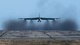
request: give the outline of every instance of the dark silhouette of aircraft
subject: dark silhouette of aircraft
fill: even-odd
[[[18,19],[23,19],[24,21],[29,20],[38,20],[38,22],[41,22],[41,20],[51,20],[56,21],[56,19],[61,19],[59,18],[50,18],[40,17],[40,14],[39,17],[29,18],[20,18]]]

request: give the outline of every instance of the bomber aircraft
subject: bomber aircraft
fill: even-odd
[[[40,17],[40,14],[39,17],[29,18],[20,18],[18,19],[23,19],[24,21],[29,20],[38,20],[38,22],[41,22],[41,20],[51,20],[56,21],[56,19],[61,19],[59,18],[50,18]]]

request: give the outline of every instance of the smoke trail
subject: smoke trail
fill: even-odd
[[[35,26],[34,21],[31,20],[29,24],[28,30],[35,30]]]
[[[61,30],[66,31],[76,31],[77,29],[77,23],[76,25],[75,21],[71,20],[64,20],[66,21],[62,22],[61,26]]]
[[[67,20],[63,21],[65,22],[59,23],[58,24],[59,20],[58,22],[52,21],[50,24],[50,21],[46,20],[48,21],[44,21],[46,22],[42,25],[38,25],[38,23],[36,26],[34,21],[30,21],[30,23],[27,23],[27,20],[26,22],[22,21],[14,20],[8,21],[6,25],[5,24],[5,29],[8,30],[57,30],[62,31],[60,30],[67,31],[75,31],[77,28],[77,26],[74,20],[69,20],[71,19]]]
[[[44,30],[51,30],[50,22],[47,20],[44,24]]]
[[[51,21],[52,26],[51,24],[51,30],[59,30],[59,25],[57,21]]]
[[[26,27],[26,23],[24,21],[16,20],[9,20],[9,22],[8,20],[4,26],[6,30],[26,30],[27,28]]]

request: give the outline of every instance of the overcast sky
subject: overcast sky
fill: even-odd
[[[79,26],[80,24],[79,25],[80,21],[80,0],[0,0],[0,29],[4,28],[3,27],[4,22],[9,19],[15,19],[23,17],[37,17],[39,14],[40,12],[41,17],[59,17],[63,19],[63,18],[67,19],[65,18],[71,18],[76,19],[76,20]]]

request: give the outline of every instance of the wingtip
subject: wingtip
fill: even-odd
[[[61,18],[57,18],[55,19],[59,19]]]
[[[17,18],[20,19],[24,19],[22,18]]]

